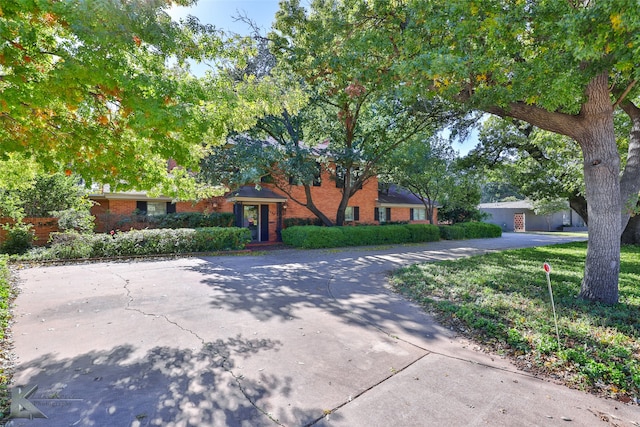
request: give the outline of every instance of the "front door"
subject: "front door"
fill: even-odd
[[[514,216],[514,231],[517,232],[523,232],[526,230],[525,221],[525,214],[523,213],[515,213]]]
[[[251,241],[256,242],[260,241],[259,236],[259,205],[243,205],[243,227],[249,228],[251,232]]]
[[[260,241],[265,242],[269,241],[269,205],[260,205],[261,210],[260,221]]]

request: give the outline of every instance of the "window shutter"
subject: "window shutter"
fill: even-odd
[[[391,221],[391,208],[386,208],[386,221],[389,222]]]
[[[167,202],[166,205],[166,212],[167,214],[176,213],[176,204],[171,202]]]
[[[314,186],[321,186],[322,180],[321,176],[322,174],[322,168],[320,163],[316,161],[316,169],[314,174],[313,185]]]
[[[243,227],[243,205],[240,203],[234,203],[233,208],[235,219],[235,226],[238,227]]]
[[[136,209],[142,214],[146,214],[147,212],[147,202],[145,201],[137,201],[136,204]]]
[[[413,221],[414,219],[414,209],[412,208],[410,208],[410,220]]]
[[[344,169],[340,166],[336,165],[335,173],[336,183],[336,188],[344,188],[345,184],[345,174],[346,176]]]
[[[374,209],[374,219],[375,221],[379,221],[379,208],[377,207],[375,208]]]
[[[359,207],[353,207],[353,211],[354,221],[359,221]]]

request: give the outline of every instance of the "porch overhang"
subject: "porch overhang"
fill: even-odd
[[[234,203],[242,202],[244,205],[249,203],[256,204],[285,203],[289,199],[267,188],[263,188],[257,189],[252,186],[244,186],[235,191],[233,191],[226,196],[227,200]]]

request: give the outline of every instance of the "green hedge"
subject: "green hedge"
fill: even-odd
[[[183,213],[176,213],[149,217],[149,221],[158,228],[170,228],[174,229],[183,228],[225,227],[233,227],[235,218],[233,213],[217,213],[205,214],[197,212],[185,212]]]
[[[447,225],[439,226],[440,236],[442,239],[449,240],[470,239],[477,238],[490,238],[501,237],[502,233],[502,229],[497,225],[479,222],[465,222],[461,223],[458,223],[454,225]]]
[[[475,222],[469,222],[446,226],[438,226],[427,224],[401,224],[381,226],[376,225],[368,226],[325,227],[317,226],[294,226],[282,230],[282,238],[284,243],[291,246],[302,248],[320,248],[373,245],[381,244],[415,243],[436,241],[440,239],[455,240],[469,238],[481,238],[500,237],[503,233],[499,226],[491,224]]]
[[[322,221],[318,218],[284,218],[284,227],[287,228],[295,226],[312,226],[310,225],[319,226],[323,226]]]
[[[8,331],[11,318],[11,313],[10,308],[14,293],[9,280],[10,274],[7,264],[7,256],[0,255],[0,341],[5,342]],[[3,352],[11,350],[9,345],[3,345],[0,349],[0,379],[0,423],[6,420],[9,410],[10,400],[9,402],[10,394],[8,388],[11,381],[10,362],[10,355]]]
[[[471,239],[476,238],[494,238],[502,236],[502,230],[500,226],[493,224],[486,223],[480,222],[465,222],[457,224],[465,229],[465,238]]]
[[[163,254],[233,250],[241,249],[251,240],[250,231],[246,228],[224,227],[205,227],[207,228],[157,229],[133,230],[126,232],[117,232],[113,235],[107,234],[82,234],[70,232],[53,234],[50,248],[43,253],[39,253],[39,259],[63,259]]]
[[[440,235],[441,239],[446,240],[459,240],[465,238],[465,229],[458,225],[441,225],[439,227]]]
[[[440,237],[438,226],[426,224],[408,224],[404,225],[373,226],[341,227],[297,226],[282,229],[282,238],[284,243],[295,247],[306,248],[321,248],[386,244],[393,244],[415,242],[437,241]]]

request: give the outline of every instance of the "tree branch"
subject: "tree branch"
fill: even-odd
[[[508,108],[504,108],[496,106],[491,106],[483,110],[487,112],[503,118],[510,117],[525,121],[535,126],[548,131],[561,134],[577,139],[579,132],[582,128],[582,121],[578,116],[555,112],[551,112],[539,107],[521,102],[510,103]]]
[[[636,79],[629,83],[629,84],[613,105],[613,109],[615,109],[625,98],[638,81],[637,79]]]

